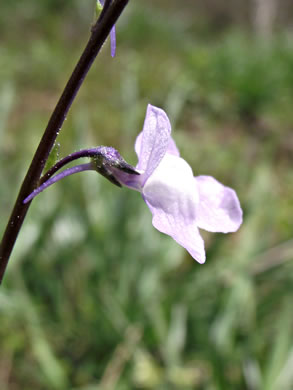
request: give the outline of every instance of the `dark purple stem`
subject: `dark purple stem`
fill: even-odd
[[[100,152],[100,147],[96,147],[98,148],[85,149],[72,153],[69,155],[60,160],[53,166],[41,177],[40,182],[41,186],[44,183],[51,177],[59,170],[69,163],[76,160],[80,158],[89,157],[96,157]]]
[[[92,170],[96,171],[96,168],[91,164],[93,163],[89,163],[85,164],[82,164],[69,168],[66,169],[53,177],[45,182],[32,192],[28,197],[24,199],[23,203],[25,204],[29,202],[34,198],[40,193],[53,184],[62,179],[73,174],[84,171],[88,170]]]
[[[51,150],[60,131],[69,109],[77,93],[93,62],[114,25],[127,4],[129,0],[106,0],[104,7],[95,25],[93,26],[91,36],[55,108],[49,121],[46,129],[34,156],[30,166],[20,189],[16,202],[9,220],[0,245],[0,283],[1,283],[13,248],[19,232],[31,202],[24,204],[23,201],[37,186],[42,172]]]

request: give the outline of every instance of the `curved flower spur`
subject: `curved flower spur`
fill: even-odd
[[[171,136],[171,128],[169,120],[166,114],[163,110],[148,104],[143,130],[138,136],[135,143],[135,148],[138,158],[138,164],[135,168],[125,162],[115,149],[107,147],[102,147],[79,152],[88,152],[87,156],[83,155],[78,157],[92,157],[91,162],[70,168],[50,178],[25,199],[24,202],[28,202],[47,187],[66,176],[85,170],[96,170],[115,184],[123,186],[139,191],[152,214],[152,225],[161,232],[169,235],[189,252],[194,259],[201,263],[205,263],[205,255],[204,242],[199,232],[199,228],[214,232],[235,232],[240,226],[242,222],[242,210],[237,195],[234,190],[223,185],[211,176],[194,176],[191,168],[185,160],[181,158],[175,143]],[[90,153],[88,151],[96,151],[96,155]]]

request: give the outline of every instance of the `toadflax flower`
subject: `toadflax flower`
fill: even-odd
[[[152,214],[152,223],[155,228],[171,237],[188,251],[194,259],[201,263],[205,263],[205,255],[204,242],[199,232],[199,228],[214,232],[235,232],[240,226],[242,222],[242,212],[238,198],[234,190],[225,186],[210,176],[194,176],[191,168],[185,160],[181,158],[175,143],[171,136],[171,128],[169,120],[164,110],[148,104],[143,130],[136,139],[135,148],[138,158],[138,165],[134,168],[125,162],[118,152],[112,147],[100,147],[78,152],[72,155],[71,161],[76,158],[85,157],[92,157],[91,163],[83,164],[67,169],[46,181],[24,200],[25,203],[31,200],[39,193],[52,184],[68,175],[86,170],[96,170],[115,184],[139,191]],[[63,162],[67,163],[69,159],[65,158]]]
[[[204,242],[199,232],[199,228],[214,232],[220,232],[224,233],[235,232],[240,226],[242,222],[242,210],[237,196],[234,190],[223,185],[211,176],[194,176],[191,168],[185,160],[181,158],[175,143],[171,136],[171,128],[169,120],[165,112],[161,109],[148,104],[143,130],[136,139],[135,148],[138,158],[137,171],[141,173],[139,176],[126,173],[116,169],[114,175],[121,184],[139,191],[152,214],[152,225],[161,232],[169,235],[189,252],[194,259],[201,263],[205,263],[205,255]]]

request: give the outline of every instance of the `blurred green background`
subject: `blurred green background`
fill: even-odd
[[[180,390],[198,389],[209,390],[289,390],[293,388],[293,238],[293,179],[292,162],[293,140],[293,56],[292,1],[281,1],[165,0],[131,1],[117,26],[117,57],[112,60],[108,42],[93,66],[72,107],[59,138],[61,156],[82,148],[104,145],[116,147],[129,163],[136,164],[133,142],[142,127],[147,102],[167,110],[173,127],[173,135],[184,157],[191,165],[195,174],[211,175],[237,190],[244,212],[244,222],[239,232],[230,235],[202,233],[206,242],[207,262],[201,266],[170,238],[156,231],[151,224],[151,215],[138,193],[125,189],[120,190],[92,171],[68,178],[43,193],[33,202],[16,245],[0,293],[0,390],[124,390],[131,389]],[[54,106],[88,38],[94,15],[94,0],[1,1],[0,16],[0,233],[4,230],[21,182]]]

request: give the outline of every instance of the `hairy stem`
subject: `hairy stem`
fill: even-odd
[[[64,90],[54,110],[38,147],[20,189],[16,202],[9,220],[0,245],[0,283],[1,283],[13,248],[19,232],[31,202],[24,204],[23,201],[34,189],[38,184],[42,172],[51,150],[73,101],[93,62],[114,25],[127,4],[129,0],[106,0],[102,11],[99,18],[93,27],[90,38]]]

